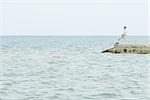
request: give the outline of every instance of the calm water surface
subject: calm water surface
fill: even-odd
[[[149,80],[150,54],[121,54],[99,53],[104,49],[112,47],[114,43],[118,37],[107,36],[99,37],[62,37],[50,37],[42,36],[44,37],[26,36],[1,36],[0,39],[0,100],[150,100],[150,78]],[[141,43],[148,43],[149,41],[148,37],[129,37],[128,40],[132,42]]]

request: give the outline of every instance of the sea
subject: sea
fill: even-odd
[[[150,100],[150,54],[122,54],[100,53],[104,50],[112,47],[119,37],[115,36],[0,36],[0,100]],[[150,43],[150,37],[146,36],[129,36],[126,40],[132,43],[146,43],[144,44]]]

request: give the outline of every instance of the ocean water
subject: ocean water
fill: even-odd
[[[71,36],[62,36],[58,37],[52,36],[1,36],[0,39],[0,100],[150,100],[150,63],[150,54],[119,54],[101,53],[101,51],[106,49],[112,47],[118,37],[112,36]],[[132,42],[141,43],[150,43],[149,37],[143,36],[128,37],[128,41]]]

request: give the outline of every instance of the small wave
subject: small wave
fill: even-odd
[[[98,96],[106,98],[115,98],[119,96],[122,96],[115,93],[102,93],[100,94],[89,95],[92,97],[98,97]]]

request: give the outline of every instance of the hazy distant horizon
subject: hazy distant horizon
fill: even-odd
[[[149,21],[150,15],[150,11],[147,11],[150,9],[148,5],[149,4],[148,0],[4,0],[6,1],[0,0],[0,35],[36,35],[41,36],[39,35],[58,36],[94,36],[92,35],[99,36],[105,36],[111,35],[118,36],[121,34],[123,26],[126,25],[128,30],[127,31],[127,35],[129,36],[136,35],[141,36],[145,36],[150,35],[149,33],[150,19]]]
[[[57,35],[43,34],[0,34],[0,36],[53,36],[51,37],[55,36],[53,37],[57,36],[55,37],[59,36],[57,37],[61,36],[59,37],[64,36],[70,36],[68,37],[73,36],[80,36],[78,37],[82,36],[80,37],[85,36],[90,36],[88,37],[93,36],[119,36],[117,37],[121,36],[121,34],[117,35],[111,34],[105,34],[107,35],[103,34],[97,35],[96,34],[92,35],[63,35],[65,34],[61,35]],[[133,36],[146,36],[150,37],[150,35],[149,34],[145,35],[140,34],[142,35],[131,34],[133,35],[127,35],[127,37],[130,36],[128,37]]]

